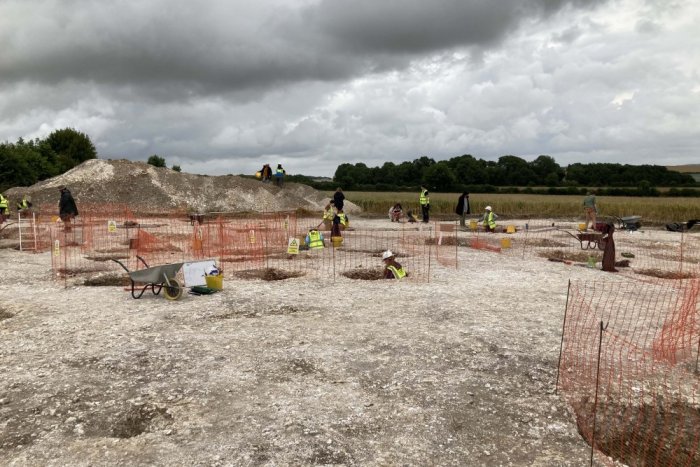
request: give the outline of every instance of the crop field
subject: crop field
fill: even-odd
[[[490,205],[498,215],[504,218],[583,218],[582,196],[574,195],[495,194],[476,193],[470,196],[472,212],[476,214],[482,213],[485,206]],[[700,201],[696,198],[621,197],[612,197],[598,196],[597,201],[600,217],[641,215],[645,224],[663,224],[671,222],[684,222],[690,219],[700,219]],[[349,191],[344,193],[347,200],[361,207],[365,214],[374,215],[386,215],[390,206],[397,202],[402,204],[404,210],[410,209],[419,214],[418,193],[402,192],[357,192]],[[431,215],[442,217],[453,215],[459,193],[430,193]]]

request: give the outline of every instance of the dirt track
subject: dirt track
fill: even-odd
[[[136,301],[119,287],[64,287],[50,279],[50,257],[0,249],[0,371],[0,465],[319,465],[585,465],[590,454],[563,402],[553,391],[568,278],[600,278],[603,272],[535,259],[521,259],[460,247],[460,270],[434,266],[430,283],[340,279],[316,282],[302,277],[283,281],[228,280],[222,293],[202,297],[187,296],[175,303],[149,294]]]

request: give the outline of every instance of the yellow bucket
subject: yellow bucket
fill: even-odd
[[[508,225],[507,228],[506,233],[510,234],[514,234],[516,231],[516,227],[513,225]]]
[[[205,276],[206,286],[209,288],[216,290],[222,290],[223,288],[223,275],[218,275],[214,276]]]
[[[343,242],[343,237],[336,236],[332,236],[334,237],[331,237],[331,242],[334,248],[337,248],[341,246]]]
[[[578,225],[578,229],[579,231],[583,231],[587,230],[587,224],[583,223],[579,223]]]
[[[477,226],[478,224],[476,220],[472,219],[469,224],[470,229],[473,231],[477,230]]]
[[[506,249],[511,248],[511,239],[509,238],[502,238],[500,241],[502,250],[503,249]]]
[[[259,171],[258,170],[255,174],[255,176],[257,179],[261,179],[262,177],[262,173]]]

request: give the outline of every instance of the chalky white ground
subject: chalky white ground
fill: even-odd
[[[430,283],[383,281],[289,279],[284,281],[226,280],[222,293],[171,301],[148,294],[136,301],[120,287],[65,287],[51,278],[49,254],[25,254],[9,249],[0,250],[0,443],[0,465],[303,465],[326,464],[365,465],[582,465],[588,461],[589,448],[580,436],[563,400],[554,390],[568,278],[596,280],[607,273],[534,258],[524,259],[460,247],[458,270],[433,265]],[[386,227],[387,221],[356,219],[356,226]]]

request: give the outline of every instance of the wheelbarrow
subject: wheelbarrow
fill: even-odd
[[[582,250],[592,250],[596,249],[600,250],[604,250],[607,240],[603,237],[603,233],[599,231],[591,232],[580,232],[575,234],[563,229],[556,229],[562,232],[564,232],[578,240],[580,244]],[[599,225],[596,225],[596,230],[598,230]]]
[[[615,217],[616,222],[617,221],[619,229],[624,229],[630,231],[635,231],[641,228],[641,216],[628,216],[624,217]]]
[[[135,271],[129,271],[127,267],[119,260],[113,259],[113,261],[119,264],[129,275],[131,282],[131,294],[134,299],[138,299],[150,288],[154,295],[158,295],[162,290],[166,299],[173,300],[179,299],[183,293],[183,288],[175,278],[176,275],[182,267],[184,263],[175,263],[162,265],[153,267],[149,267],[145,260],[137,255],[137,260],[142,262],[147,268]],[[136,283],[139,283],[140,291],[137,291]]]

